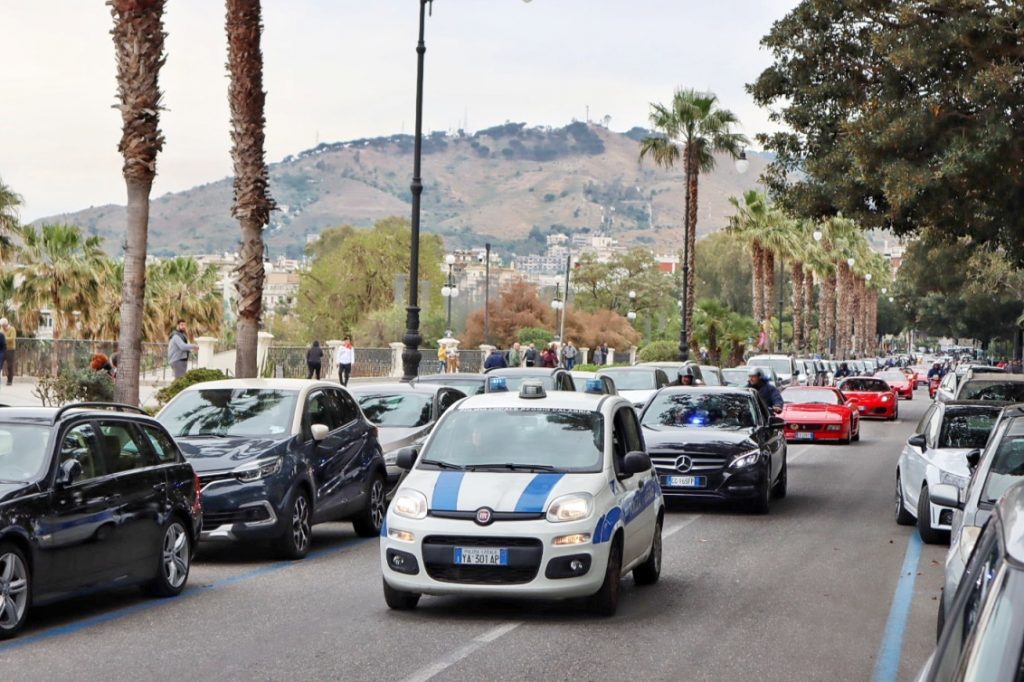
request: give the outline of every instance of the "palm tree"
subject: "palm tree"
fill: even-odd
[[[269,192],[269,179],[264,150],[265,132],[265,97],[262,79],[263,66],[260,39],[262,29],[260,0],[227,0],[226,28],[228,43],[229,95],[232,129],[232,156],[234,168],[234,199],[231,214],[239,220],[241,232],[240,262],[236,269],[236,286],[238,297],[236,376],[241,378],[257,376],[257,345],[265,275],[263,263],[264,255],[263,229],[269,222],[270,213],[275,206]]]
[[[763,281],[765,308],[765,320],[771,320],[776,300],[776,287],[775,268],[776,258],[786,259],[793,248],[793,221],[786,216],[781,210],[773,209],[761,240],[763,260]],[[780,325],[779,330],[780,337],[777,341],[780,350],[783,343]],[[780,290],[778,302],[781,308],[783,294]]]
[[[11,244],[11,237],[19,224],[18,209],[23,199],[0,180],[0,252],[7,250]]]
[[[159,73],[165,61],[163,19],[165,0],[109,0],[114,21],[113,38],[116,53],[119,108],[122,116],[122,133],[119,149],[124,159],[122,171],[127,188],[126,232],[119,343],[119,368],[113,399],[122,403],[137,404],[139,400],[139,377],[144,306],[150,192],[156,172],[156,159],[164,141],[159,125],[160,100]]]
[[[640,157],[641,161],[649,154],[659,166],[670,168],[682,158],[686,187],[685,197],[686,223],[684,232],[686,261],[683,265],[684,273],[688,273],[686,288],[687,309],[684,313],[687,329],[692,328],[695,284],[695,253],[699,175],[715,169],[715,153],[727,153],[734,159],[739,157],[748,141],[744,135],[731,131],[739,121],[733,112],[719,108],[717,95],[689,89],[676,90],[671,105],[651,103],[650,122],[657,135],[641,140]]]
[[[751,249],[753,318],[759,324],[767,317],[764,284],[766,274],[764,273],[765,258],[763,242],[771,228],[771,222],[776,219],[767,197],[762,191],[748,190],[743,195],[742,201],[730,196],[729,201],[737,211],[729,220],[728,230],[748,243]]]
[[[99,295],[98,273],[103,270],[106,257],[101,248],[100,237],[84,237],[78,227],[66,225],[44,225],[37,229],[32,226],[20,227],[17,231],[18,264],[15,269],[18,285],[19,319],[26,329],[39,327],[42,311],[49,310],[54,323],[53,338],[60,339],[76,320],[87,326],[91,322]]]

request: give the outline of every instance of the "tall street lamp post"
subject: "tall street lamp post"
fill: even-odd
[[[564,303],[561,297],[560,283],[556,283],[556,290],[554,298],[551,302],[551,306],[556,315],[555,333],[559,333],[562,323],[562,316],[564,308]],[[560,336],[557,340],[561,342]]]
[[[452,326],[452,300],[459,295],[459,290],[453,278],[453,268],[455,261],[455,256],[451,254],[447,254],[445,259],[448,269],[447,280],[446,285],[442,287],[441,293],[443,297],[447,299],[447,309],[446,336],[453,337]]]
[[[490,344],[489,313],[490,277],[490,259],[491,245],[489,242],[485,244],[485,297],[484,320],[484,333],[485,343]]]
[[[626,316],[630,323],[634,322],[637,316],[635,309],[636,305],[636,297],[637,295],[635,290],[631,290],[627,293],[630,301],[629,310]]]

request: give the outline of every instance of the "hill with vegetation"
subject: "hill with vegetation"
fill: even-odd
[[[667,171],[649,162],[638,163],[638,141],[650,133],[638,127],[622,134],[594,124],[575,122],[562,128],[528,127],[522,123],[510,123],[469,134],[437,132],[425,136],[423,147],[423,230],[443,235],[448,248],[479,245],[488,240],[504,251],[523,253],[542,250],[545,236],[551,232],[604,231],[624,244],[644,244],[663,251],[676,250],[681,242],[684,205],[683,179],[680,167]],[[328,227],[346,224],[369,226],[382,217],[409,215],[413,138],[409,134],[322,144],[270,165],[271,191],[280,209],[274,213],[266,236],[271,255],[299,255],[310,237]],[[226,178],[153,199],[150,216],[150,252],[161,256],[232,251],[238,246],[238,225],[230,216],[231,178]],[[754,186],[768,159],[752,153],[749,172],[740,176],[729,159],[719,159],[717,171],[701,178],[698,232],[704,234],[723,228],[731,211],[727,198]],[[107,205],[43,219],[37,222],[68,222],[81,226],[86,232],[104,237],[107,248],[116,248],[123,240],[125,207]]]

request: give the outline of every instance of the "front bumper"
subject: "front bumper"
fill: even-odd
[[[783,435],[787,441],[798,442],[829,442],[847,440],[851,437],[850,429],[841,424],[827,423],[821,423],[809,424],[794,422],[798,429],[791,429],[788,422]],[[839,430],[829,430],[828,426],[839,426]]]
[[[381,567],[385,581],[393,588],[419,594],[438,595],[506,596],[542,599],[572,598],[592,595],[599,590],[604,578],[611,542],[593,543],[598,515],[576,523],[552,524],[543,519],[520,521],[497,521],[486,527],[467,520],[430,517],[419,520],[406,519],[389,511],[386,528],[380,540]],[[456,547],[482,547],[507,549],[508,566],[460,566],[455,563]],[[589,534],[590,540],[576,545],[554,546],[553,541],[557,537],[582,533]],[[586,565],[586,570],[572,577],[548,577],[564,573],[563,569],[573,558]],[[415,534],[411,541],[398,540],[390,534],[398,531]],[[395,556],[401,559],[396,569]]]
[[[723,468],[714,470],[696,471],[682,475],[703,478],[704,485],[691,487],[677,487],[668,484],[668,476],[680,476],[679,472],[658,467],[657,471],[662,492],[665,498],[721,500],[726,501],[750,499],[757,496],[766,484],[766,467],[762,464],[756,464],[751,466],[738,469]]]
[[[282,511],[287,485],[270,479],[247,483],[242,483],[231,477],[213,477],[208,474],[213,480],[205,486],[202,492],[203,520],[200,541],[260,541],[279,537],[285,530],[286,516]]]
[[[861,418],[892,418],[895,414],[895,409],[896,401],[889,401],[891,402],[871,405],[859,405],[858,410]]]

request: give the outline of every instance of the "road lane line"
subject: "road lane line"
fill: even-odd
[[[891,682],[897,680],[904,636],[913,598],[915,580],[922,547],[922,542],[918,532],[911,530],[907,548],[896,587],[874,670],[873,682]]]
[[[67,624],[44,630],[36,634],[20,637],[0,645],[0,654],[35,643],[71,634],[129,616],[150,609],[173,605],[200,595],[258,577],[290,568],[298,567],[315,560],[361,546],[378,538],[356,538],[337,546],[309,553],[304,561],[279,561],[256,569],[220,579],[212,583],[188,589],[174,599],[152,599]]]
[[[495,641],[520,626],[521,622],[511,621],[496,627],[474,638],[471,642],[440,659],[434,663],[419,670],[410,676],[405,678],[403,682],[426,682],[459,662],[484,646]]]
[[[697,515],[663,532],[662,536],[663,540],[682,530],[700,519],[704,515]]]
[[[805,445],[796,452],[797,453],[791,455],[787,453],[787,461],[792,462],[799,458],[811,450],[815,446],[811,445]]]

